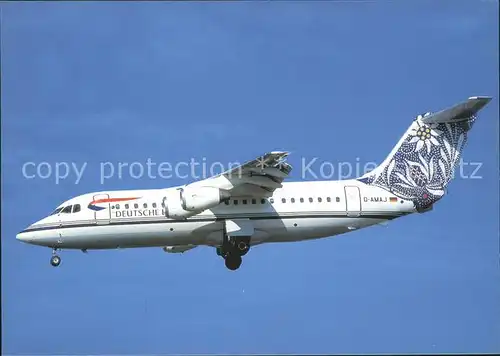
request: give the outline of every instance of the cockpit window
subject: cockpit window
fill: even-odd
[[[72,205],[71,205],[64,207],[64,209],[60,212],[63,213],[71,213],[72,207]]]
[[[49,215],[54,215],[59,213],[64,208],[62,207],[56,209]]]
[[[72,213],[76,213],[80,211],[81,209],[80,204],[77,204],[73,205],[73,208]]]

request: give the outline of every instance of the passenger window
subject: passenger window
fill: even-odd
[[[313,202],[313,198],[309,198],[309,202],[313,203],[311,202]]]
[[[229,200],[226,200],[225,203],[225,205],[229,205],[230,201],[229,203]]]
[[[236,198],[234,201],[234,205],[238,205],[238,201]]]
[[[66,206],[61,212],[62,213],[71,213],[72,209],[72,205],[68,205],[70,206]]]
[[[125,204],[125,209],[129,209],[129,204]]]
[[[265,199],[261,199],[261,204],[265,204],[266,200]]]
[[[331,198],[329,197],[327,197],[327,202],[331,202]]]
[[[245,199],[243,199],[242,202],[243,204],[247,204],[247,200]]]
[[[137,209],[138,208],[138,204],[136,204],[138,203],[134,204],[134,208]]]
[[[116,204],[116,209],[120,209],[120,204]]]
[[[252,199],[252,204],[256,204],[256,199]]]
[[[300,202],[303,203],[304,201],[304,199],[302,198],[300,198]]]
[[[340,198],[338,197],[336,197],[336,202],[340,202]]]
[[[75,204],[73,207],[73,208],[72,212],[75,213],[79,212],[81,209],[81,208],[80,204]]]
[[[144,203],[143,206],[146,210],[147,207],[147,203]]]
[[[157,203],[152,203],[152,207],[155,208],[157,207]]]
[[[318,197],[318,202],[322,202],[322,198],[320,197]]]
[[[281,203],[286,203],[286,199],[284,198],[283,197],[281,201],[283,202]]]

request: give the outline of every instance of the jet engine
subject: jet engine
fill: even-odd
[[[182,220],[215,206],[230,199],[230,193],[226,190],[213,187],[205,187],[191,188],[187,187],[168,191],[163,200],[165,209],[165,215],[169,218]]]

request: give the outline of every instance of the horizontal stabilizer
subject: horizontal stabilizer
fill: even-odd
[[[471,97],[466,101],[456,105],[451,108],[427,115],[422,118],[422,122],[426,124],[434,124],[455,122],[464,120],[476,115],[483,107],[491,101],[492,97]]]

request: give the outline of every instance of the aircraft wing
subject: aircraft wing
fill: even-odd
[[[288,177],[293,167],[285,161],[290,152],[274,151],[265,154],[243,164],[228,170],[219,175],[200,181],[189,184],[189,187],[205,187],[210,186],[228,190],[234,196],[242,196],[265,197],[272,196],[275,189],[282,187],[282,182]]]
[[[461,103],[454,106],[454,107],[424,116],[422,120],[425,123],[430,124],[449,123],[463,120],[471,117],[477,114],[477,112],[483,108],[492,98],[490,97],[471,97],[466,101]]]

